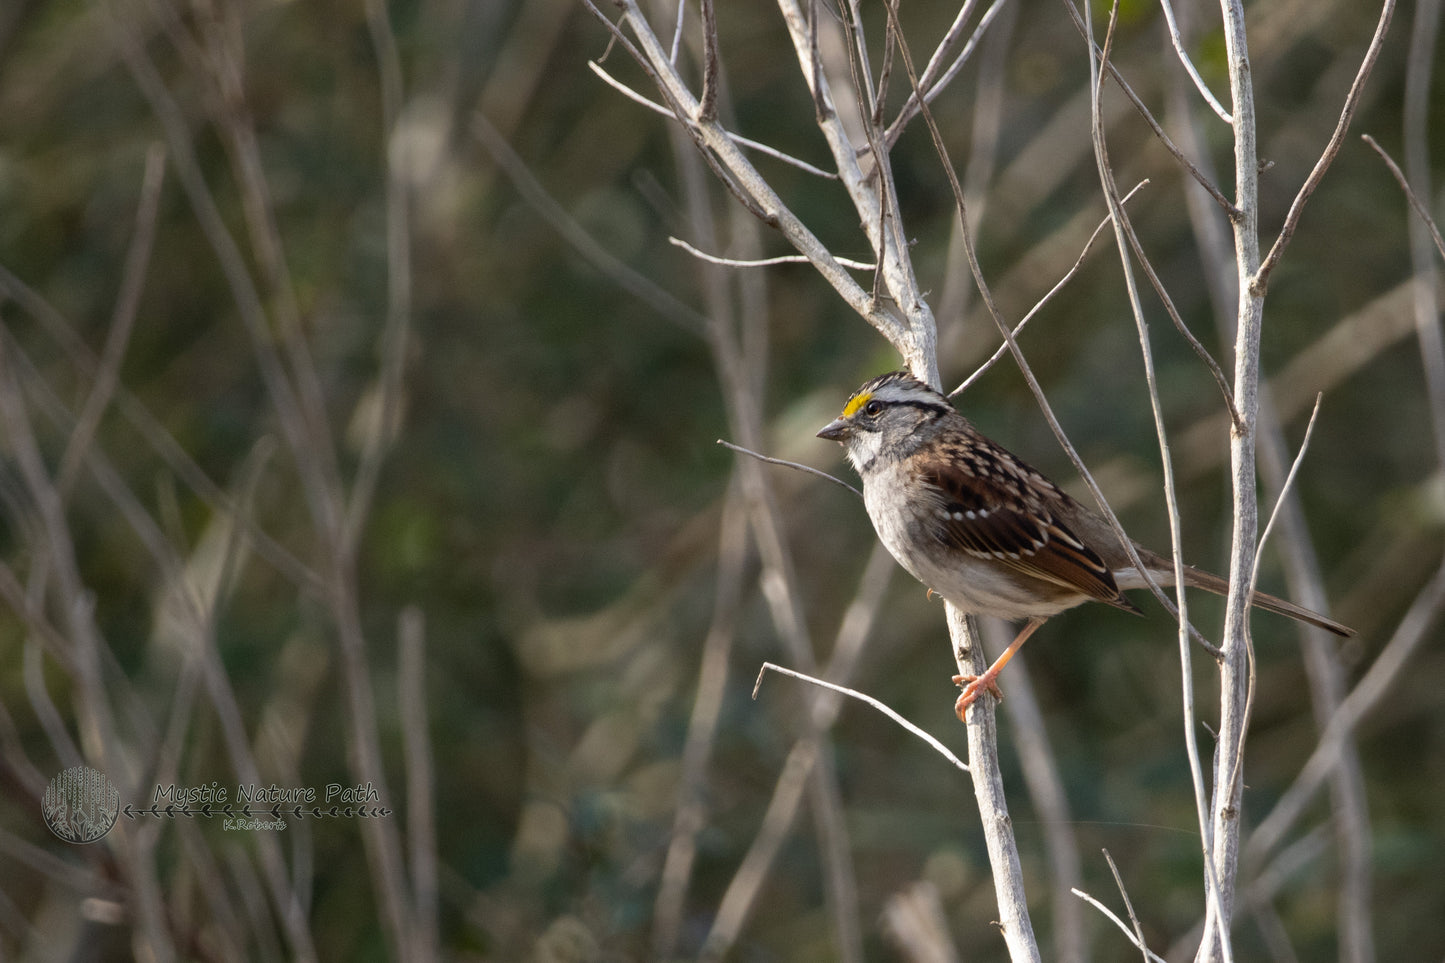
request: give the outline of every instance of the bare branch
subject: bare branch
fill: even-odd
[[[764,455],[741,446],[723,440],[718,438],[717,444],[767,463],[791,468],[817,476],[848,490],[861,499],[863,495],[861,491],[845,481],[813,467],[799,463]]]
[[[1183,43],[1170,0],[1160,0],[1167,24],[1170,37],[1177,55],[1194,84],[1213,112],[1227,124],[1232,124],[1233,120],[1229,113],[1218,101],[1203,80],[1183,47]]]
[[[1030,309],[1012,330],[1012,336],[1016,339],[1031,319],[1062,290],[1078,272],[1096,240],[1113,219],[1111,213],[1101,220],[1089,237],[1075,262],[1043,297]],[[968,389],[1008,352],[1009,346],[1006,340],[997,350],[946,396],[952,399]],[[1149,183],[1148,179],[1138,182],[1120,201],[1121,205],[1126,203],[1141,189]]]
[[[834,723],[843,700],[831,694],[814,702],[810,720],[810,732],[795,742],[784,764],[760,827],[718,906],[712,927],[703,945],[702,959],[718,960],[731,948],[797,813],[804,785],[818,762],[821,735]],[[859,587],[839,627],[825,676],[841,681],[849,679],[856,668],[865,641],[875,623],[881,601],[896,564],[882,544],[875,545],[858,583]]]
[[[1142,926],[1136,914],[1118,869],[1107,848],[1102,851],[1123,901],[1136,938],[1136,946],[1141,950],[1145,963],[1149,963],[1154,954],[1149,951],[1144,935]]]
[[[862,692],[765,661],[760,670],[752,694],[756,700],[765,673],[770,670],[813,684],[858,700],[878,710],[913,735],[920,738],[957,768],[968,773],[970,768],[955,756],[951,750],[933,736],[912,723],[885,703]]]
[[[1244,580],[1257,550],[1258,504],[1254,427],[1258,414],[1263,305],[1261,298],[1244,289],[1236,291],[1233,390],[1235,406],[1246,430],[1230,433],[1230,481],[1232,496],[1230,554],[1223,640],[1224,657],[1219,664],[1219,711],[1212,796],[1201,834],[1205,850],[1205,880],[1213,895],[1208,900],[1204,933],[1198,956],[1200,962],[1233,959],[1230,931],[1236,893],[1243,785],[1236,779],[1245,742],[1244,713],[1248,697],[1250,662],[1248,651],[1250,597]],[[1231,219],[1236,275],[1241,278],[1250,276],[1259,264],[1258,132],[1243,0],[1225,0],[1221,5],[1233,119],[1233,171],[1238,215]]]
[[[1178,147],[1155,119],[1142,100],[1113,65],[1105,60],[1099,60],[1112,78],[1154,132],[1156,137],[1185,169],[1210,195],[1233,220],[1238,216],[1238,210],[1200,169]],[[1101,51],[1094,43],[1090,33],[1072,0],[1064,0],[1064,4],[1078,31],[1094,52],[1096,59],[1100,59]]]
[[[763,143],[728,131],[728,136],[736,143],[751,150],[765,154],[813,175],[832,180],[838,180],[837,174],[818,167]],[[673,120],[678,119],[672,110],[642,95],[615,78],[594,61],[589,61],[588,66],[598,77],[628,98],[654,112]]]
[[[1140,943],[1139,939],[1126,923],[1119,918],[1114,912],[1092,896],[1075,887],[1071,892],[1095,908],[1108,919],[1113,922],[1133,945],[1147,953],[1147,958],[1154,963],[1168,963],[1165,959],[1150,951]]]
[[[1298,473],[1309,445],[1310,439],[1318,417],[1323,395],[1317,394],[1315,403],[1307,423],[1304,435],[1299,448],[1278,494],[1275,505],[1259,537],[1258,542],[1261,550],[1266,543]],[[1256,554],[1249,582],[1249,590],[1252,595],[1257,585],[1262,551]]]
[[[647,72],[685,128],[703,150],[703,156],[733,193],[765,223],[778,228],[793,246],[806,256],[849,305],[897,346],[906,357],[918,357],[925,352],[915,333],[889,310],[878,304],[847,272],[822,243],[793,214],[738,149],[731,136],[716,123],[697,122],[697,102],[676,73],[634,0],[622,0],[623,22],[632,28],[641,46],[634,45],[612,21],[603,16],[591,0],[583,0],[591,11]],[[838,142],[841,131],[832,131],[829,137],[835,160],[846,164],[839,172],[856,201],[867,188],[852,149]],[[800,10],[793,8],[784,12],[796,45],[801,42],[806,57],[809,30]],[[909,302],[899,306],[911,316],[927,307]],[[896,256],[891,254],[884,270],[895,272]]]
[[[119,379],[119,369],[137,312],[155,235],[155,225],[165,166],[164,148],[154,143],[147,152],[145,171],[132,240],[127,255],[121,287],[93,383],[69,439],[57,473],[57,487],[64,500],[73,487],[81,465],[105,411],[113,398]]]
[[[622,262],[584,230],[547,192],[485,118],[478,114],[473,116],[473,132],[523,196],[575,249],[627,291],[652,306],[662,317],[699,336],[703,336],[707,325],[706,318],[643,275]]]
[[[1345,135],[1361,97],[1365,83],[1380,53],[1397,0],[1384,0],[1379,21],[1355,79],[1348,93],[1335,129],[1326,147],[1294,199],[1278,236],[1258,269],[1249,280],[1250,292],[1261,297],[1267,289],[1269,277],[1297,228],[1305,204],[1316,189],[1341,148]]]
[[[435,959],[439,946],[438,919],[438,893],[434,778],[431,741],[428,735],[428,705],[425,673],[426,659],[425,624],[422,610],[410,605],[398,616],[398,699],[405,756],[407,823],[415,930],[410,947],[418,959]]]
[[[664,861],[655,902],[652,944],[654,959],[673,959],[682,928],[688,884],[697,851],[697,838],[706,825],[705,778],[729,675],[729,658],[734,642],[745,565],[748,558],[747,520],[736,473],[723,506],[719,529],[713,611],[702,649],[696,690],[682,753],[677,802],[670,841]]]
[[[1188,604],[1185,586],[1179,499],[1150,342],[1127,249],[1128,217],[1121,204],[1109,160],[1101,109],[1104,71],[1108,64],[1117,16],[1117,1],[1111,9],[1109,24],[1097,65],[1091,57],[1091,132],[1102,189],[1110,208],[1131,310],[1136,322],[1146,382],[1159,447],[1171,543],[1178,625],[1184,735],[1201,836],[1208,850],[1209,814],[1204,787],[1202,761],[1197,744],[1188,622]],[[1207,902],[1216,909],[1222,904],[1218,879],[1207,855],[1203,861]],[[1086,11],[1086,42],[1093,48],[1092,11]],[[1121,541],[1132,558],[1135,554],[1131,541],[1121,535]],[[1139,571],[1146,572],[1148,568],[1135,561]],[[1221,933],[1221,940],[1227,944],[1227,933]]]
[[[670,236],[667,241],[692,255],[711,264],[729,267],[748,268],[772,266],[785,264],[808,263],[808,258],[802,255],[787,255],[761,259],[745,260],[725,258],[703,252],[684,240]],[[859,262],[838,257],[838,263],[855,270],[872,271],[876,270],[876,263]]]
[[[716,121],[719,79],[719,59],[717,25],[715,11],[715,0],[700,0],[703,40],[703,86],[698,109],[698,120],[704,123]]]
[[[907,100],[884,134],[884,145],[890,150],[902,134],[906,126],[919,112],[919,89],[924,90],[923,101],[929,103],[948,87],[971,57],[987,30],[1009,0],[995,0],[981,18],[963,48],[944,72],[941,66],[943,60],[961,39],[964,27],[978,0],[966,0],[955,20],[926,66],[918,87],[911,91]]]
[[[1361,139],[1378,154],[1387,166],[1401,188],[1407,199],[1429,231],[1441,258],[1445,260],[1445,240],[1427,207],[1421,202],[1398,165],[1370,134],[1363,134]]]

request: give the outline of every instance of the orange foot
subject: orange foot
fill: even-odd
[[[965,687],[955,703],[955,712],[960,721],[966,721],[966,713],[981,692],[987,691],[999,702],[1003,701],[1003,695],[996,682],[997,672],[990,670],[979,676],[956,675],[952,677],[953,684]]]

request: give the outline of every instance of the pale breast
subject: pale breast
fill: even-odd
[[[864,485],[865,505],[880,540],[904,569],[933,591],[967,613],[1014,619],[1049,616],[1084,602],[1087,596],[1054,583],[1043,581],[992,560],[980,558],[946,546],[930,535],[928,513],[937,509],[917,502],[907,502],[896,497],[898,480],[889,476],[897,472],[882,471],[875,474],[873,483]]]

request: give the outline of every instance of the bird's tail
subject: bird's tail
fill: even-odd
[[[1316,612],[1276,596],[1260,591],[1255,591],[1250,603],[1255,607],[1274,612],[1323,629],[1342,637],[1352,637],[1357,634],[1353,629]],[[1229,588],[1227,580],[1208,572],[1185,565],[1184,570],[1185,581],[1187,585],[1205,590],[1221,596],[1227,595]]]

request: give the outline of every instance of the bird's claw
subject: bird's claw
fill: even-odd
[[[996,676],[986,673],[981,676],[956,675],[951,679],[955,684],[964,688],[955,704],[955,712],[960,721],[966,721],[966,713],[981,692],[986,691],[1001,703],[1004,697],[996,682]]]

